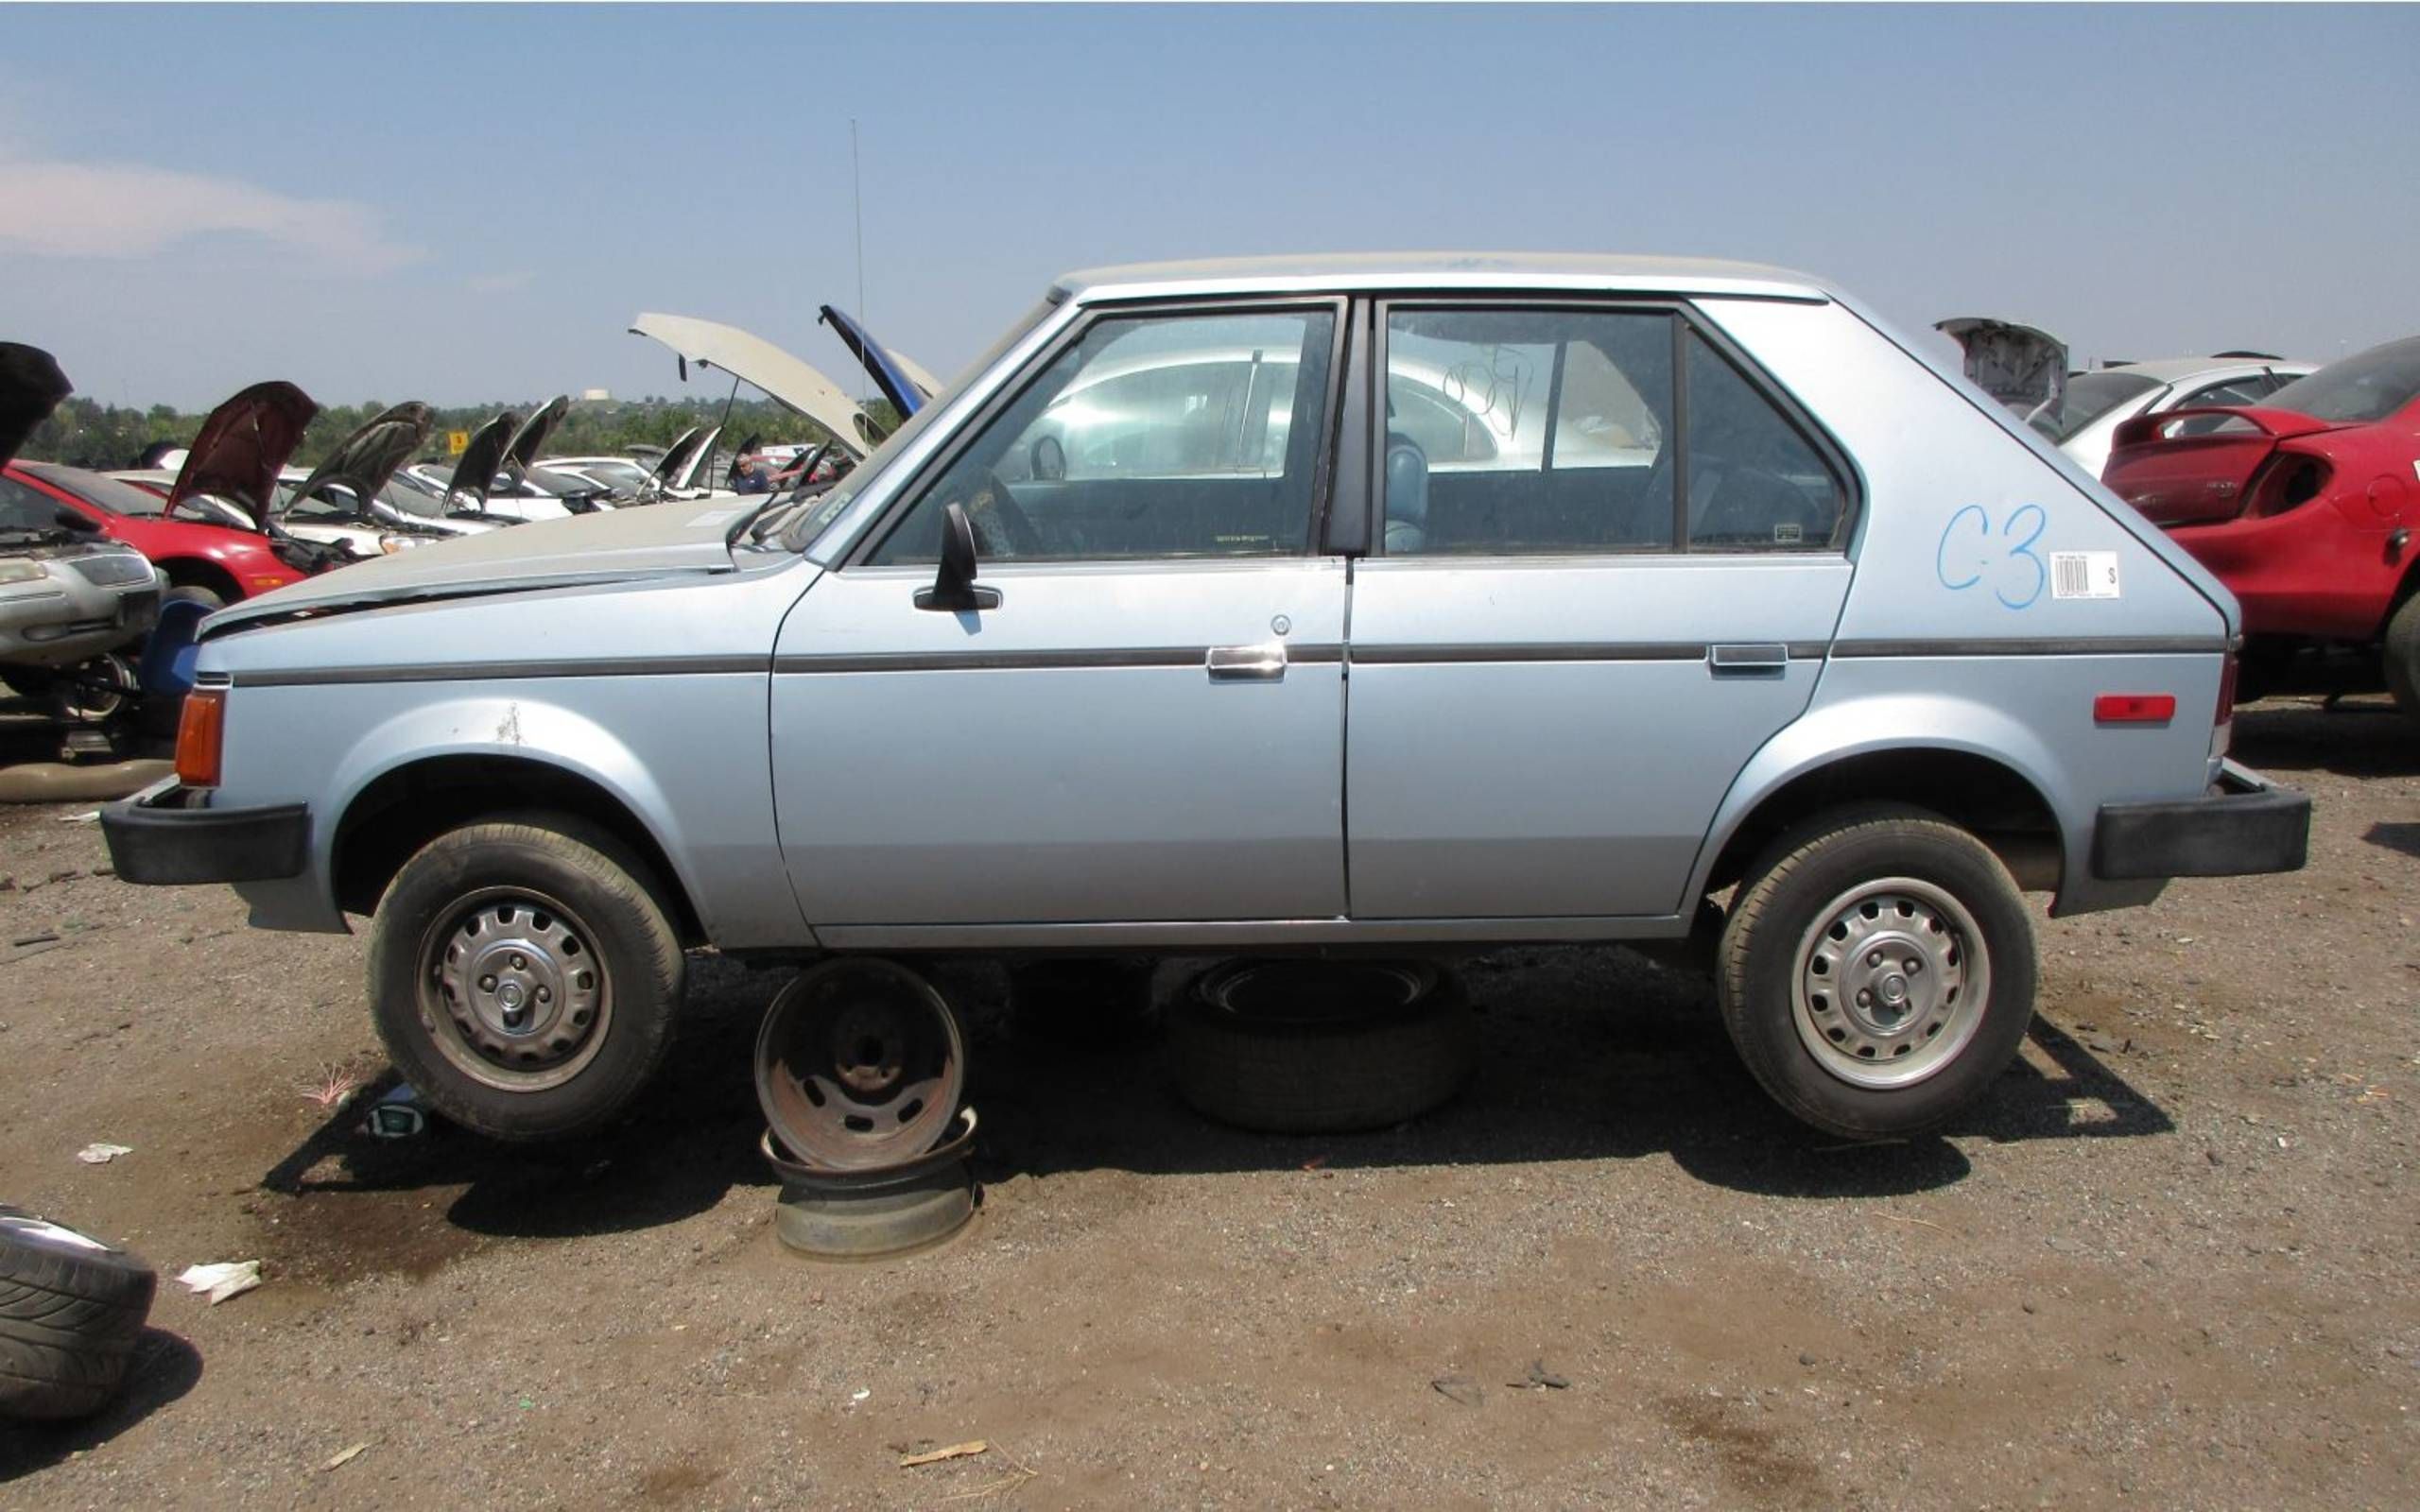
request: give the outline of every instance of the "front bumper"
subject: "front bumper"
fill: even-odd
[[[275,881],[302,875],[307,864],[310,825],[307,805],[295,803],[242,808],[211,808],[209,792],[183,787],[171,780],[102,809],[100,822],[115,871],[122,880],[141,885],[182,885]]]
[[[2227,761],[2213,792],[2201,798],[2181,800],[2104,804],[2100,807],[2092,840],[2091,868],[2096,879],[2118,881],[2258,874],[2298,870],[2306,864],[2311,803],[2306,795],[2274,786],[2256,773]]]

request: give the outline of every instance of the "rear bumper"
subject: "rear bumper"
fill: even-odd
[[[122,880],[141,885],[180,885],[262,882],[297,877],[306,868],[310,825],[307,805],[295,803],[245,808],[207,807],[209,793],[181,786],[171,780],[103,809],[100,821],[115,871]]]
[[[2209,795],[2186,800],[2104,804],[2100,809],[2092,839],[2091,868],[2096,879],[2114,881],[2258,874],[2298,870],[2306,864],[2311,803],[2306,795],[2273,786],[2256,773],[2230,762],[2222,765],[2220,782]]]

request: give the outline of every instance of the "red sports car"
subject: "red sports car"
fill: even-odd
[[[2420,559],[2412,533],[2420,524],[2420,337],[2411,337],[2344,358],[2280,387],[2255,407],[2174,410],[2128,421],[2118,429],[2103,482],[2183,545],[2234,593],[2242,606],[2247,639],[2240,664],[2239,696],[2387,687],[2406,713],[2420,719]]]
[[[137,549],[166,576],[172,595],[204,600],[215,607],[302,580],[304,575],[277,558],[268,538],[258,532],[166,517],[164,498],[132,484],[86,470],[56,464],[19,461],[9,464],[0,477],[31,489],[87,518],[110,537]]]

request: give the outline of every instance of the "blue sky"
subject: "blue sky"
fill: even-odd
[[[2063,335],[2080,359],[2253,347],[2324,359],[2420,329],[2420,190],[2410,80],[2420,53],[2420,9],[528,9],[397,6],[351,9],[10,9],[0,60],[0,336],[48,346],[84,392],[109,401],[201,405],[258,378],[291,377],[323,402],[517,400],[592,386],[628,394],[675,390],[671,359],[624,328],[644,308],[741,323],[857,385],[814,308],[856,301],[848,122],[862,130],[868,317],[879,335],[946,376],[1069,267],[1158,256],[1407,248],[1590,249],[1732,256],[1803,267],[1841,282],[1909,326],[1968,312],[2029,319]]]

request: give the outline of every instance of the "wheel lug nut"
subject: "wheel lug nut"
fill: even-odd
[[[526,970],[527,965],[526,957],[515,953],[510,958],[510,964],[513,970],[518,971]]]
[[[551,988],[542,986],[536,989],[535,996],[538,1002],[546,1003],[551,1001]]]
[[[1912,975],[1920,972],[1922,969],[1922,963],[1920,958],[1910,958],[1904,963],[1904,969],[1907,974]]]
[[[481,990],[489,992],[495,991],[497,985],[497,979],[493,975],[487,975],[480,978],[479,985]]]
[[[1871,967],[1877,967],[1882,964],[1883,956],[1879,949],[1870,953],[1867,958],[1867,964]]]
[[[1873,1000],[1873,994],[1868,990],[1860,989],[1857,995],[1857,1003],[1862,1006],[1871,1006]]]

